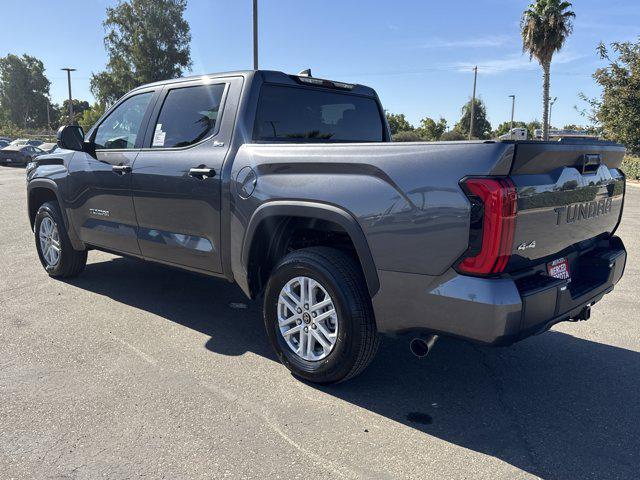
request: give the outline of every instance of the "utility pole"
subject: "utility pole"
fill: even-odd
[[[50,102],[49,98],[45,97],[47,112],[47,123],[49,132],[48,132],[50,135],[51,131],[50,110]]]
[[[71,85],[71,72],[76,70],[75,68],[71,68],[68,67],[60,69],[67,72],[68,86],[69,103],[68,107],[69,113],[69,120],[70,124],[73,124],[74,115],[73,108],[72,98]]]
[[[470,140],[472,139],[474,123],[475,105],[476,90],[477,78],[478,67],[476,65],[473,70],[474,72],[474,77],[473,92],[471,105],[470,112],[470,127],[468,139]]]
[[[557,101],[558,97],[554,97],[550,102],[549,107],[549,111],[548,120],[549,130],[551,127],[551,116],[552,108],[555,102]]]
[[[259,67],[258,58],[258,0],[253,0],[253,69],[257,71]]]
[[[514,127],[514,120],[515,100],[515,95],[509,95],[509,96],[512,100],[511,119],[510,131],[511,133]]]

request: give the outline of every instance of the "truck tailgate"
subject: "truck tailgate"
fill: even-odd
[[[622,209],[625,184],[623,175],[619,169],[624,153],[623,146],[606,142],[527,142],[517,143],[510,175],[518,193],[518,210],[514,234],[513,253],[507,270],[513,271],[546,261],[572,247],[612,233],[618,224]]]

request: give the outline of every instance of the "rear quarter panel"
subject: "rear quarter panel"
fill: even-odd
[[[230,192],[231,196],[230,223],[231,266],[235,277],[246,274],[246,266],[241,263],[241,252],[246,228],[255,210],[261,205],[274,200],[310,201],[339,207],[354,217],[366,236],[377,269],[434,275],[443,274],[466,249],[468,241],[469,204],[458,183],[464,176],[493,174],[504,175],[508,173],[513,152],[513,145],[477,142],[448,143],[307,144],[245,144],[238,149],[231,171]],[[255,190],[249,198],[242,198],[238,174],[248,166],[256,175]]]

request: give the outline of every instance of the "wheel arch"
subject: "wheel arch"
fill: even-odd
[[[281,245],[281,238],[287,235],[287,228],[291,228],[291,222],[306,221],[307,226],[319,224],[326,228],[335,225],[347,236],[353,247],[356,258],[360,265],[366,281],[368,291],[372,298],[378,292],[380,285],[374,260],[364,233],[355,218],[345,210],[332,205],[314,202],[298,201],[271,201],[260,206],[254,213],[249,222],[245,233],[241,251],[241,264],[246,274],[245,290],[252,298],[257,295],[259,288],[255,281],[256,272],[252,260],[252,255],[255,255],[257,244],[263,252],[267,252],[272,256],[279,256],[276,252]],[[265,237],[264,232],[268,233],[268,245],[261,244]],[[262,272],[264,276],[269,272]]]
[[[80,250],[85,248],[84,244],[80,241],[70,223],[65,209],[60,197],[58,186],[53,180],[47,179],[34,179],[29,182],[27,189],[27,203],[29,219],[32,230],[33,230],[37,212],[41,205],[49,201],[56,201],[60,207],[61,214],[70,240],[74,248]]]

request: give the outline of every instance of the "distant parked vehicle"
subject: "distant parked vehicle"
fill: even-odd
[[[513,128],[507,133],[499,136],[499,140],[527,140],[528,136],[528,132],[526,128]]]
[[[32,159],[37,157],[46,153],[46,152],[37,147],[30,145],[10,145],[0,149],[0,163],[7,165],[21,165],[23,166],[29,163]]]
[[[51,153],[55,152],[58,148],[57,143],[42,143],[37,147],[47,153]]]
[[[8,142],[4,140],[0,140],[0,149],[5,147],[9,145],[9,142]]]
[[[598,135],[591,134],[584,130],[556,129],[549,129],[549,141],[556,141],[564,139],[581,139],[598,140]],[[543,132],[542,129],[536,129],[534,132],[535,139],[542,140],[543,136]]]
[[[0,137],[0,142],[6,142],[8,145],[12,140],[12,139],[8,137]]]
[[[40,140],[30,139],[17,139],[10,142],[9,145],[14,146],[18,146],[29,145],[37,147],[38,146],[44,143],[44,142]]]

